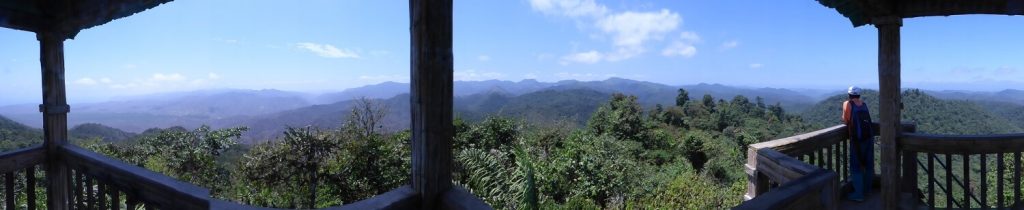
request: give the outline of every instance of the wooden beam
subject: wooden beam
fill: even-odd
[[[1024,0],[903,0],[898,2],[898,6],[902,17],[907,18],[912,17],[935,16],[964,15],[967,14],[982,14],[1005,15],[1024,15]]]
[[[411,70],[411,97],[412,171],[411,178],[412,186],[420,196],[423,209],[436,209],[440,207],[441,195],[451,188],[453,158],[452,153],[452,140],[454,136],[454,128],[452,123],[453,93],[452,16],[452,0],[410,0]]]
[[[52,209],[68,209],[68,193],[70,189],[66,178],[69,174],[66,166],[60,158],[59,148],[67,143],[67,114],[70,110],[66,102],[64,72],[63,43],[65,37],[55,33],[37,33],[37,38],[40,42],[40,59],[42,70],[42,94],[43,102],[40,106],[40,110],[43,114],[44,146],[46,150],[46,174],[48,187],[47,192],[47,208]]]
[[[881,178],[882,209],[897,209],[900,195],[900,186],[898,182],[899,176],[898,151],[896,139],[900,133],[900,110],[902,106],[900,96],[900,28],[902,24],[902,18],[894,16],[879,18],[873,18],[873,23],[878,31],[878,74],[880,94],[879,101],[879,119]]]

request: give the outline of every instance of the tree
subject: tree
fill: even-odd
[[[619,93],[614,93],[611,100],[597,109],[588,123],[588,127],[592,129],[597,135],[606,134],[621,139],[640,141],[644,140],[643,132],[647,130],[646,125],[643,120],[643,111],[637,100],[636,96],[629,95],[629,96]]]
[[[354,101],[355,105],[351,111],[349,117],[344,121],[346,125],[351,125],[348,127],[359,131],[363,136],[368,136],[383,129],[382,121],[386,116],[389,111],[387,104],[369,99],[365,97],[362,97]]]
[[[710,110],[713,110],[715,106],[714,98],[709,94],[705,94],[703,97],[702,104],[707,108]]]
[[[685,89],[681,88],[679,89],[678,90],[678,94],[676,97],[676,106],[681,107],[683,107],[689,100],[689,94]]]

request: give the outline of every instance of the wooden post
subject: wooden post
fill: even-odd
[[[910,151],[902,151],[902,161],[901,165],[902,171],[902,178],[900,182],[902,185],[901,190],[904,196],[909,196],[908,199],[915,199],[912,201],[904,201],[909,205],[913,205],[918,203],[916,199],[924,195],[920,193],[918,186],[918,153]],[[902,132],[911,133],[916,132],[916,126],[911,126],[906,129],[901,129]]]
[[[453,162],[452,149],[452,141],[454,134],[453,119],[453,93],[452,16],[453,7],[452,0],[410,0],[411,68],[411,93],[412,171],[412,186],[420,195],[423,209],[435,209],[439,207],[441,195],[451,188],[451,170]]]
[[[69,209],[68,202],[69,183],[67,182],[68,170],[66,166],[62,161],[58,152],[59,147],[67,143],[67,114],[70,109],[66,101],[64,72],[63,43],[66,37],[59,33],[41,32],[36,35],[40,43],[40,59],[42,74],[42,96],[43,102],[40,106],[40,110],[43,114],[44,145],[46,150],[47,205],[47,209]]]
[[[889,17],[874,18],[873,23],[878,31],[878,75],[880,92],[879,103],[879,115],[881,174],[882,209],[898,209],[900,187],[898,183],[899,176],[898,151],[896,139],[901,131],[900,120],[901,101],[900,96],[900,28],[902,24],[902,18],[893,16]]]

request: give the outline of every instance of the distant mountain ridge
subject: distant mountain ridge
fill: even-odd
[[[392,113],[386,120],[392,129],[408,128],[409,114],[408,83],[386,82],[337,92],[317,95],[305,93],[274,90],[245,90],[229,89],[160,94],[122,98],[117,101],[85,104],[73,104],[69,119],[69,126],[97,123],[129,133],[140,133],[151,128],[167,128],[177,126],[190,129],[206,124],[216,128],[246,126],[251,128],[244,137],[248,141],[259,141],[279,135],[286,125],[298,127],[312,125],[327,128],[339,126],[353,104],[352,99],[367,97],[388,105]],[[500,114],[536,120],[567,120],[582,124],[597,106],[607,100],[612,93],[635,95],[644,107],[652,107],[656,104],[673,105],[679,88],[687,89],[692,100],[697,100],[708,93],[715,98],[729,100],[740,94],[753,101],[756,97],[764,98],[766,104],[780,103],[790,113],[813,112],[823,91],[794,90],[777,88],[747,88],[705,83],[691,85],[677,86],[618,78],[611,78],[603,81],[585,81],[567,80],[555,82],[541,82],[534,80],[523,80],[518,82],[494,80],[480,81],[455,81],[455,110],[459,116],[467,120],[478,120],[490,114]],[[20,123],[39,128],[43,121],[36,105],[0,106],[0,114]],[[981,108],[1003,116],[1010,116],[1021,112],[1019,116],[1024,116],[1024,109],[1014,103],[996,101],[992,103],[977,102]],[[1009,90],[999,92],[970,94],[965,92],[958,97],[997,97],[1005,99],[1015,98],[1020,90]],[[1010,119],[1008,123],[1024,124],[1021,119]],[[102,132],[118,137],[117,132]],[[955,97],[941,94],[935,98]]]
[[[904,91],[901,95],[904,106],[902,113],[903,121],[909,121],[917,124],[918,132],[938,134],[988,134],[1024,132],[1021,122],[1014,122],[1006,117],[1015,115],[1024,117],[1024,106],[1008,106],[1002,111],[985,109],[983,105],[970,101],[941,99],[930,95],[923,91],[913,89]],[[847,98],[847,94],[839,94],[820,102],[803,113],[802,117],[809,123],[822,127],[840,124],[841,105]],[[868,105],[874,121],[878,122],[878,92],[873,90],[866,90],[861,96]]]

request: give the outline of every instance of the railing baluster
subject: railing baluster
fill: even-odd
[[[843,180],[848,180],[850,176],[849,162],[849,152],[848,141],[849,140],[845,139],[841,141],[840,142],[841,146],[840,150],[842,154],[840,157],[842,160],[842,173],[841,173]]]
[[[817,159],[818,157],[818,168],[824,168],[825,166],[825,156],[824,152],[819,149],[817,150],[815,150],[814,157],[815,155]]]
[[[15,188],[15,177],[13,172],[6,172],[5,175],[5,199],[6,209],[15,209],[16,205],[15,204],[16,199]]]
[[[86,209],[85,202],[84,191],[85,193],[85,180],[83,175],[81,171],[79,170],[75,170],[74,174],[76,179],[74,183],[75,185],[75,200],[77,205],[77,209]]]
[[[1013,179],[1014,189],[1014,198],[1013,203],[1015,204],[1020,203],[1021,199],[1021,152],[1016,152],[1014,155],[1014,175]]]
[[[106,185],[102,183],[98,183],[98,208],[101,209],[107,209],[106,195],[107,193]]]
[[[970,169],[969,165],[970,161],[970,157],[968,154],[964,154],[962,159],[963,165],[963,180],[962,187],[964,195],[964,208],[971,209],[971,203],[970,201],[972,193],[970,185]]]
[[[934,153],[927,153],[928,165],[927,169],[928,177],[928,184],[929,182],[928,189],[929,193],[928,198],[928,205],[930,209],[935,209],[935,181],[936,183],[935,176],[935,171],[934,158],[936,158]]]
[[[944,167],[946,174],[945,178],[946,180],[946,188],[945,192],[946,196],[946,201],[947,203],[946,208],[953,208],[953,202],[954,200],[952,191],[953,187],[952,180],[953,174],[951,165],[952,161],[952,154],[945,154],[946,159],[947,167]]]
[[[831,150],[831,145],[825,148],[824,147],[825,159],[825,163],[827,167],[825,167],[829,170],[833,170],[834,172],[834,168],[832,166],[833,154]]]
[[[87,201],[87,208],[90,209],[95,209],[96,207],[96,200],[94,188],[94,178],[87,176],[85,176],[86,180],[85,187],[86,185]]]
[[[112,192],[112,199],[111,197],[112,203],[111,201],[112,210],[120,210],[120,195],[119,197],[120,191],[116,189],[115,188]]]
[[[35,191],[36,191],[35,187],[36,183],[35,170],[35,166],[31,166],[26,169],[26,185],[27,207],[28,210],[36,210],[36,198]]]
[[[135,210],[137,209],[138,201],[136,200],[136,196],[129,194],[126,193],[126,209],[131,210]]]
[[[997,179],[996,190],[997,208],[1001,208],[1005,207],[1003,196],[1004,196],[1004,177],[1003,177],[1005,166],[1004,161],[1004,157],[1003,153],[997,153],[997,167],[996,176],[997,174],[996,181]]]
[[[986,161],[986,154],[980,154],[979,158],[980,170],[979,178],[980,180],[980,196],[981,200],[980,203],[982,209],[988,209],[988,202],[987,198],[988,196],[987,191],[987,187],[988,183],[986,181],[987,174]]]

